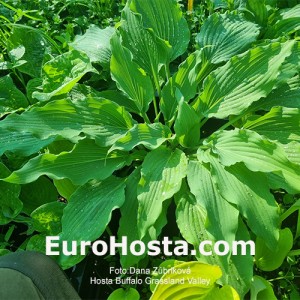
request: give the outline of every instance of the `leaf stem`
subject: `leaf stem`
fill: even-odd
[[[147,112],[142,111],[141,114],[141,116],[147,124],[150,124],[151,123],[146,113]]]

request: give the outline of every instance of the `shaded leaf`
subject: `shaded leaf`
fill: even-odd
[[[21,189],[19,185],[4,182],[0,180],[0,224],[3,225],[8,223],[14,219],[21,211],[23,206],[22,202],[19,199],[20,189]],[[0,178],[3,178],[9,175],[10,173],[11,172],[7,169],[5,165],[0,162]]]
[[[42,205],[46,203],[52,202],[57,200],[58,196],[57,190],[53,184],[48,178],[44,177],[40,177],[40,178],[33,182],[29,184],[23,185],[21,187],[20,199],[23,203],[23,209],[22,211],[28,214],[32,213],[32,211],[36,209]]]

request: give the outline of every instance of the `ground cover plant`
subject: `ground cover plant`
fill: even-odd
[[[196,251],[195,255],[151,256],[118,253],[98,259],[98,276],[109,276],[100,266],[151,268],[159,266],[193,270],[191,274],[185,276],[186,281],[205,276],[211,279],[209,288],[193,288],[188,284],[180,285],[114,284],[99,288],[100,299],[182,299],[183,295],[189,299],[299,299],[300,210],[300,134],[299,130],[300,88],[299,74],[300,64],[300,4],[296,1],[241,0],[215,1],[133,0],[124,1],[61,1],[34,1],[37,6],[0,0],[1,25],[0,98],[0,225],[0,252],[3,256],[11,251],[34,250],[45,252],[46,236],[58,236],[65,241],[109,241],[109,236],[128,237],[128,243],[139,239],[145,243],[167,237],[176,241],[185,239],[194,251],[203,240],[219,241],[252,240],[256,242],[256,256],[246,255],[205,256]],[[77,272],[89,255],[61,255],[55,258],[64,269],[72,268]],[[93,13],[92,18],[78,14],[80,6]],[[171,279],[173,274],[165,274],[164,279]]]

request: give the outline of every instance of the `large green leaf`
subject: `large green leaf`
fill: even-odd
[[[167,64],[170,54],[170,50],[171,46],[166,42],[160,39],[154,34],[153,29],[144,28],[143,26],[142,15],[132,12],[127,4],[123,11],[122,16],[121,24],[119,28],[120,32],[122,36],[122,44],[132,53],[133,59],[147,74],[152,76],[155,82],[156,88],[158,88],[159,82],[159,71],[162,65]]]
[[[15,85],[10,76],[11,75],[7,75],[5,76],[0,78],[0,118],[4,116],[5,114],[10,113],[20,108],[24,108],[28,106],[28,102],[25,96]]]
[[[150,0],[146,1],[142,0],[132,0],[130,4],[130,9],[136,13],[141,14],[143,24],[145,28],[150,28],[154,31],[155,35],[164,40],[168,42],[172,47],[170,54],[170,60],[173,60],[185,52],[187,48],[190,38],[188,26],[187,22],[183,16],[178,4],[176,0]]]
[[[68,178],[75,184],[83,184],[92,179],[102,180],[110,176],[114,171],[123,167],[129,159],[128,153],[114,152],[107,154],[108,148],[100,148],[94,141],[88,140],[84,140],[76,144],[71,152],[63,152],[57,155],[55,154],[48,153],[40,155],[30,160],[19,170],[15,171],[7,178],[5,180],[12,183],[28,183],[34,181],[39,177],[43,175],[46,175],[54,179],[59,179]]]
[[[287,156],[290,161],[296,164],[300,165],[300,143],[296,142],[291,142],[291,143],[283,145],[283,147]]]
[[[0,122],[1,133],[0,134],[0,148],[3,140],[7,150],[13,151],[14,148],[21,151],[19,142],[24,134],[26,148],[30,146],[26,138],[32,139],[33,145],[37,148],[42,147],[50,141],[38,142],[34,137],[44,140],[50,137],[60,136],[71,141],[76,142],[81,139],[82,134],[96,140],[97,144],[104,147],[111,145],[124,134],[133,126],[133,121],[131,116],[125,109],[110,101],[102,98],[95,99],[93,98],[88,98],[73,102],[69,100],[61,100],[53,101],[42,107],[36,107],[29,110],[20,115],[14,114],[10,115],[4,120]],[[16,135],[15,141],[12,144],[9,140],[10,136]],[[29,152],[31,149],[25,149]],[[1,131],[4,130],[4,135]]]
[[[242,16],[231,13],[223,14],[215,13],[206,19],[196,39],[198,45],[202,48],[206,60],[210,63],[217,64],[228,60],[235,55],[243,52],[248,49],[252,42],[254,42],[259,34],[259,27],[255,24],[245,20]]]
[[[93,241],[101,236],[110,220],[112,211],[117,208],[121,207],[125,199],[124,191],[125,185],[123,180],[113,176],[103,181],[92,181],[78,188],[71,198],[70,201],[64,211],[62,219],[62,227],[61,240],[70,241]]]
[[[114,27],[106,27],[105,29],[101,29],[95,25],[91,25],[87,30],[85,34],[81,36],[76,36],[74,41],[68,45],[72,47],[77,50],[85,53],[89,58],[91,62],[98,62],[106,68],[109,68],[111,54],[110,39],[115,31]]]
[[[264,138],[254,131],[243,129],[237,129],[229,131],[219,131],[212,135],[205,143],[206,145],[210,147],[213,153],[217,154],[222,165],[229,166],[242,161],[250,171],[256,172],[273,173],[280,179],[283,186],[286,184],[296,191],[300,191],[299,183],[300,177],[300,171],[298,166],[287,159],[287,156],[283,147],[275,142],[272,142]]]
[[[8,223],[21,212],[23,205],[23,203],[19,200],[19,196],[21,188],[19,185],[9,183],[1,181],[0,182],[0,224],[3,225]],[[10,173],[10,172],[6,167],[5,165],[0,162],[0,178],[2,178],[7,177]]]
[[[207,117],[226,118],[230,115],[237,115],[243,112],[253,103],[268,95],[271,91],[276,83],[280,68],[286,57],[290,56],[294,43],[289,41],[283,44],[277,43],[272,43],[266,46],[259,47],[252,49],[241,55],[234,57],[225,65],[212,72],[204,81],[204,89],[195,105],[198,111]]]
[[[273,107],[271,111],[262,116],[251,116],[244,125],[243,127],[254,131],[272,140],[276,140],[280,142],[285,144],[294,141],[300,141],[300,108]]]
[[[148,109],[149,103],[153,100],[154,96],[154,92],[151,80],[145,73],[132,59],[132,55],[129,50],[121,45],[121,39],[116,33],[111,40],[112,52],[111,63],[110,67],[112,78],[116,81],[118,88],[124,92],[135,103],[133,103],[139,112],[146,112]]]
[[[43,92],[34,92],[32,96],[37,99],[41,101],[48,101],[51,97],[68,93],[73,87],[86,73],[91,72],[97,72],[92,66],[90,61],[88,57],[83,53],[79,52],[75,50],[72,50],[54,58],[46,63],[43,67]]]
[[[154,150],[147,155],[142,165],[141,175],[142,174],[138,187],[138,199],[139,203],[138,226],[140,234],[140,238],[144,237],[147,231],[156,221],[159,217],[162,211],[162,202],[172,197],[180,188],[182,179],[186,176],[187,159],[184,153],[178,149],[172,150],[162,146]]]
[[[200,140],[200,118],[193,108],[187,103],[182,99],[181,99],[179,103],[178,112],[174,127],[177,139],[182,146],[187,147],[193,147],[198,145]]]
[[[132,150],[135,147],[139,145],[144,145],[148,149],[152,150],[157,148],[167,140],[171,138],[171,130],[166,126],[160,123],[155,123],[151,124],[135,124],[124,136],[117,140],[114,144],[110,149],[110,151],[117,149],[119,150],[128,151]]]
[[[235,234],[238,227],[238,218],[239,212],[234,206],[230,204],[222,197],[217,188],[210,172],[206,167],[199,162],[191,160],[188,166],[187,178],[190,189],[197,201],[207,212],[207,216],[205,225],[208,230],[216,240],[225,240],[230,244],[235,238]]]
[[[253,173],[242,164],[236,164],[233,166],[225,169],[214,156],[201,152],[198,152],[199,159],[211,163],[211,174],[220,193],[224,199],[237,207],[241,214],[247,219],[249,228],[258,236],[264,239],[269,247],[276,247],[279,236],[279,219],[278,208],[275,200],[269,189],[267,178],[263,173],[255,172],[256,182],[253,181]]]

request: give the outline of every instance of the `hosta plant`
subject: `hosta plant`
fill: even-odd
[[[103,29],[93,26],[69,44],[69,51],[58,55],[48,40],[33,28],[24,39],[24,28],[15,26],[12,33],[6,37],[7,52],[1,63],[3,75],[0,79],[0,149],[1,203],[0,224],[20,222],[28,224],[28,238],[25,243],[27,249],[45,251],[45,236],[57,235],[64,241],[94,241],[111,232],[110,226],[117,227],[117,238],[128,237],[128,243],[139,239],[145,243],[168,236],[172,239],[185,239],[193,250],[204,240],[221,241],[256,240],[256,255],[203,256],[197,251],[186,259],[195,269],[203,267],[202,263],[210,264],[207,271],[214,279],[210,299],[224,292],[223,299],[237,299],[237,292],[242,299],[251,288],[251,299],[275,299],[271,284],[253,272],[254,268],[264,271],[272,271],[280,267],[288,254],[297,255],[297,249],[292,250],[294,241],[299,235],[299,221],[294,238],[290,229],[281,224],[289,215],[281,216],[278,194],[297,195],[300,191],[300,134],[299,130],[300,88],[299,74],[300,64],[300,44],[297,39],[299,29],[300,5],[285,9],[277,10],[275,1],[224,1],[221,14],[218,10],[206,19],[195,39],[191,40],[188,24],[175,0],[129,0],[122,12],[121,20],[116,26]],[[129,253],[120,257],[121,267],[153,265],[150,258]],[[60,256],[57,260],[63,268],[71,267],[83,259],[82,255]],[[152,299],[158,299],[165,287],[155,287]],[[176,224],[178,230],[166,232],[169,223]],[[197,50],[191,53],[186,50],[191,42]],[[131,289],[127,292],[136,298],[136,292]],[[57,202],[58,194],[67,201]],[[223,288],[216,288],[216,279]],[[3,248],[7,248],[7,235]],[[292,211],[299,209],[296,203]],[[126,292],[119,290],[118,295]]]

